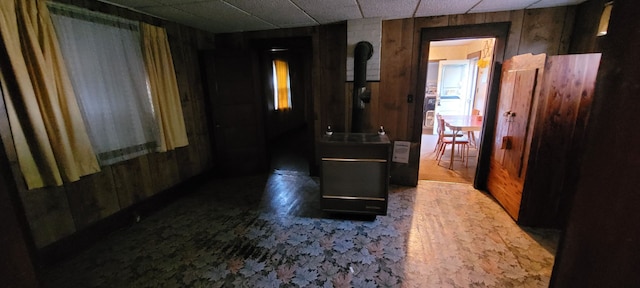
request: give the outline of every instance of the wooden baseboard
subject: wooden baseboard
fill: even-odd
[[[42,248],[37,251],[37,256],[40,267],[47,267],[74,256],[88,248],[96,242],[117,230],[131,225],[135,223],[137,217],[144,218],[158,211],[176,200],[193,192],[200,185],[211,178],[212,172],[208,170],[204,172],[178,184],[166,190],[160,192],[144,200],[119,211],[87,227]]]

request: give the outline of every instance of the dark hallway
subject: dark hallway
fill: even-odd
[[[270,166],[271,170],[275,173],[285,173],[303,175],[309,175],[309,159],[310,155],[309,151],[308,132],[306,124],[305,126],[291,130],[279,136],[269,144]]]

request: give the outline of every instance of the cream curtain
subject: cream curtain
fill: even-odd
[[[50,3],[49,8],[66,65],[88,132],[95,153],[101,166],[110,165],[156,151],[160,142],[154,110],[149,91],[138,23],[124,19],[71,6]]]
[[[2,75],[8,76],[1,79],[12,132],[18,156],[19,164],[29,189],[52,185],[60,185],[65,181],[76,181],[82,176],[100,171],[98,164],[83,122],[69,78],[62,59],[45,1],[33,0],[2,0],[0,4],[0,31],[6,55],[9,59],[8,67],[3,67]]]
[[[143,51],[144,59],[147,70],[150,90],[161,140],[158,148],[160,152],[171,150],[188,145],[188,141],[178,87],[168,40],[165,29],[144,23],[140,23],[143,42]]]

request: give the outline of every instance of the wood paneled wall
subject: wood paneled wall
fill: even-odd
[[[640,98],[639,71],[640,54],[636,51],[640,45],[640,17],[636,14],[640,9],[640,1],[614,1],[608,34],[602,43],[602,56],[590,117],[586,126],[584,148],[576,192],[573,198],[568,223],[560,243],[549,287],[640,287],[640,274],[637,270],[640,257],[639,243],[640,239],[640,211],[637,206],[640,201],[638,170],[640,172],[640,146],[634,144],[640,142],[640,134],[634,133],[640,120]]]
[[[310,27],[223,34],[216,35],[215,42],[217,48],[251,51],[252,45],[256,40],[281,39],[303,38],[307,37],[311,38],[312,57],[311,62],[311,83],[310,100],[307,104],[307,123],[313,123],[313,137],[309,137],[311,142],[317,140],[329,124],[336,131],[343,131],[347,130],[346,105],[347,97],[345,91],[346,67],[346,21],[334,24]],[[312,154],[318,157],[314,150],[315,146],[310,149]],[[263,95],[255,95],[255,97],[263,97]]]
[[[391,140],[403,140],[412,142],[412,151],[409,164],[393,164],[392,169],[392,180],[398,184],[416,185],[419,162],[419,151],[413,151],[418,149],[420,140],[419,133],[422,114],[421,102],[415,101],[424,87],[418,87],[419,60],[421,56],[420,33],[423,28],[440,27],[501,22],[511,22],[510,29],[504,55],[504,59],[523,53],[546,53],[550,55],[567,54],[575,16],[575,6],[551,8],[457,15],[416,18],[383,21],[381,61],[380,100],[375,107],[370,108],[373,113],[379,113],[370,117],[386,127]],[[407,100],[408,95],[413,95],[414,100],[411,104]],[[500,63],[503,59],[495,59]]]
[[[0,254],[3,258],[0,262],[0,284],[6,287],[40,287],[34,263],[34,252],[35,248],[29,232],[27,222],[14,180],[11,176],[10,166],[7,155],[3,149],[0,153],[0,217],[1,221],[0,228]],[[4,130],[7,126],[1,125],[0,129]],[[0,139],[0,147],[2,147],[4,141]],[[2,91],[0,91],[0,98],[2,98]]]
[[[18,165],[11,134],[7,127],[6,110],[2,109],[0,120],[2,127],[0,134],[4,142],[16,183],[19,190],[36,246],[41,248],[88,227],[96,222],[205,171],[212,166],[209,132],[198,59],[198,49],[213,45],[213,36],[184,26],[159,20],[154,18],[100,2],[87,0],[59,0],[58,2],[70,4],[113,15],[134,20],[142,21],[166,28],[172,52],[189,142],[188,146],[164,153],[154,153],[102,168],[101,172],[84,177],[79,181],[65,184],[64,186],[27,190]]]
[[[570,53],[592,53],[601,52],[601,43],[606,40],[607,36],[597,36],[598,28],[602,12],[606,3],[611,1],[609,0],[590,0],[579,5],[576,10],[576,19],[569,50]]]

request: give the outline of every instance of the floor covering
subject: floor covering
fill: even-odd
[[[391,186],[387,215],[373,219],[323,213],[319,204],[319,182],[317,178],[290,171],[274,170],[273,174],[229,179],[214,179],[161,210],[124,229],[117,231],[75,257],[48,268],[43,275],[48,287],[548,287],[558,236],[558,231],[519,227],[489,195],[472,188],[470,184],[420,180],[417,187]]]

